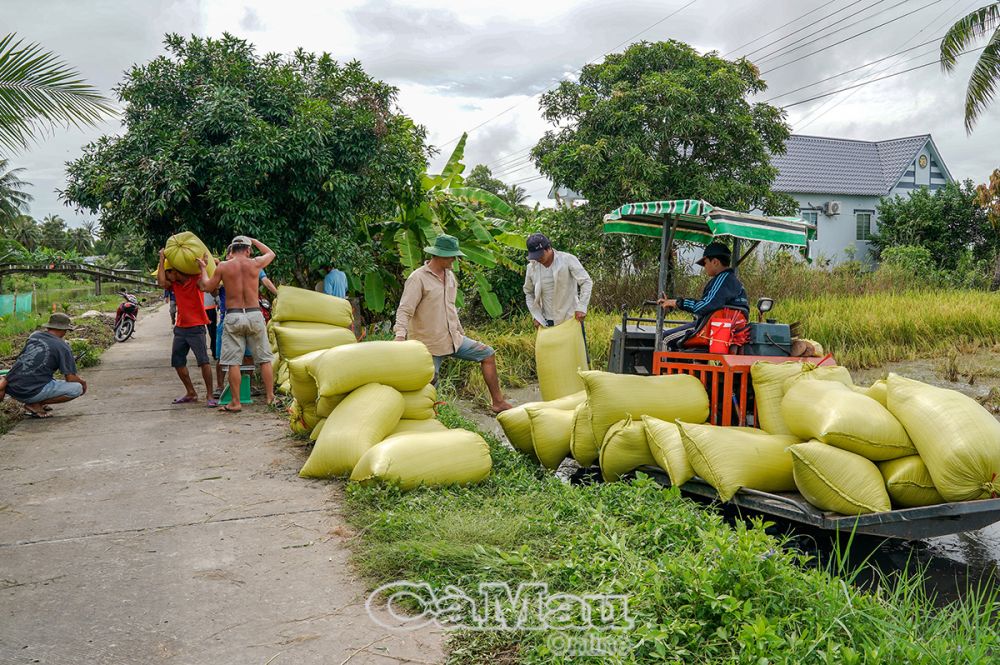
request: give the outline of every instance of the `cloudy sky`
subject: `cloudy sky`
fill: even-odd
[[[703,51],[714,50],[733,58],[745,54],[758,63],[770,88],[762,97],[779,106],[796,102],[936,60],[934,40],[958,17],[988,2],[979,0],[636,0],[626,3],[603,0],[493,1],[465,0],[117,0],[0,0],[6,30],[55,51],[108,95],[128,67],[162,54],[162,36],[168,32],[216,36],[227,31],[254,42],[260,51],[290,52],[296,48],[328,52],[340,60],[359,59],[370,74],[398,86],[400,108],[428,128],[430,142],[442,148],[441,162],[463,130],[470,131],[466,164],[488,163],[503,180],[521,184],[534,199],[545,200],[550,185],[527,162],[526,152],[548,127],[538,113],[538,95],[585,64],[638,40],[681,39]],[[962,120],[964,89],[976,55],[965,56],[954,75],[944,75],[937,64],[787,109],[794,132],[872,140],[932,133],[952,174],[981,181],[1000,164],[1000,100],[984,114],[972,136],[966,136]],[[55,192],[64,186],[64,163],[79,156],[82,146],[101,135],[118,131],[116,120],[94,130],[60,130],[12,159],[34,186],[33,216],[59,213],[77,226],[84,218],[63,205]]]

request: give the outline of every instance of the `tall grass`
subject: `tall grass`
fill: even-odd
[[[993,619],[998,606],[995,592],[982,590],[938,609],[916,576],[905,573],[885,581],[872,593],[850,586],[852,572],[834,563],[828,569],[805,565],[809,560],[766,533],[761,523],[729,525],[715,511],[707,510],[648,480],[572,487],[532,465],[488,436],[494,460],[493,474],[483,485],[467,488],[424,489],[402,494],[389,486],[347,486],[349,520],[360,532],[353,560],[374,585],[395,580],[425,581],[440,591],[449,584],[473,594],[480,582],[546,582],[551,593],[626,594],[635,624],[633,629],[613,634],[625,648],[621,654],[571,658],[552,653],[547,642],[553,631],[452,634],[451,662],[563,663],[568,662],[621,663],[675,662],[698,663],[988,663],[1000,656],[1000,633]],[[448,425],[475,428],[447,405],[441,416]]]
[[[980,291],[916,291],[796,298],[778,301],[769,316],[783,322],[799,323],[798,332],[800,336],[818,341],[843,365],[855,369],[881,366],[890,362],[945,355],[953,348],[991,347],[1000,344],[1000,294]],[[529,316],[523,315],[467,330],[468,335],[495,347],[502,386],[519,387],[535,382],[534,331]],[[595,369],[606,369],[613,330],[621,321],[621,315],[591,311],[586,319],[591,365]],[[472,363],[450,362],[443,366],[443,379],[457,387],[466,396],[483,396],[486,388],[478,371]]]

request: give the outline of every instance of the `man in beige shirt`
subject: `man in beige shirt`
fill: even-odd
[[[467,337],[459,320],[456,305],[457,281],[451,269],[456,259],[465,256],[460,250],[458,240],[450,235],[439,235],[433,245],[424,249],[432,258],[407,278],[397,313],[394,329],[396,342],[411,339],[423,342],[432,355],[436,372],[445,357],[478,362],[491,396],[493,413],[499,413],[513,407],[504,398],[498,382],[494,348]]]

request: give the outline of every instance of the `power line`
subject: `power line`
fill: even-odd
[[[857,93],[857,88],[838,101],[832,99],[822,104],[803,119],[802,129],[812,124],[847,101]],[[927,30],[932,28],[940,19],[947,16],[962,0],[957,0],[925,25],[899,46],[905,46]],[[972,0],[957,16],[951,19],[947,19],[943,27],[945,28],[960,17],[965,15],[971,7],[977,4],[981,0]],[[887,63],[872,75],[878,76],[887,71],[896,64],[903,64],[902,62],[896,63]],[[857,77],[854,82],[859,82],[866,77]]]
[[[786,109],[854,89],[860,88],[873,83],[888,79],[941,63],[942,61],[940,58],[936,60],[867,81],[818,95],[796,102],[784,105],[780,108]],[[984,46],[966,51],[956,55],[960,57],[972,52],[981,51],[987,47]]]
[[[622,45],[641,35],[667,20],[678,14],[700,0],[691,0],[679,8],[648,27],[625,40],[603,54],[585,63],[590,64],[602,57],[606,56]],[[514,104],[464,133],[469,134],[491,122],[524,103],[525,99]],[[437,147],[443,148],[462,139],[461,134]],[[531,97],[539,96],[547,92],[556,86],[552,85],[541,93],[537,93]],[[563,82],[561,78],[557,83]]]
[[[781,47],[770,53],[761,56],[761,59],[770,57],[788,47],[797,44],[838,24],[860,14],[877,5],[888,0],[877,0],[877,1],[824,27]],[[745,54],[742,56],[745,58],[777,44],[782,41],[797,34],[793,32]],[[844,7],[818,19],[814,24],[818,24],[866,0],[854,0],[856,1]]]
[[[848,70],[827,77],[817,81],[771,97],[765,100],[764,103],[769,103],[775,100],[843,76],[865,69],[881,62],[895,58],[901,55],[928,45],[937,41],[942,37],[937,37],[912,47],[897,52]],[[913,58],[920,57],[927,54],[921,54]]]
[[[743,44],[723,54],[724,59],[739,50],[775,33],[824,8],[829,6],[825,1],[815,8],[786,23]],[[786,36],[780,39],[788,38]],[[856,0],[859,2],[864,0]]]
[[[764,74],[778,70],[822,52],[830,49],[890,24],[913,15],[927,8],[943,1],[944,0],[931,0],[933,1],[919,8],[862,31],[844,39],[806,54],[797,58],[762,72]],[[904,0],[900,4],[910,0]]]

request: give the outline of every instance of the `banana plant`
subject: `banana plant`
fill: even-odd
[[[414,202],[400,201],[396,218],[366,227],[369,238],[380,245],[384,255],[394,257],[393,266],[381,261],[378,268],[365,276],[364,285],[365,302],[368,309],[375,312],[384,312],[387,290],[397,291],[400,286],[397,275],[407,276],[422,264],[425,258],[424,247],[432,244],[435,237],[443,233],[455,236],[468,260],[456,265],[459,273],[472,279],[486,310],[491,317],[501,316],[502,308],[483,270],[499,265],[519,273],[521,267],[506,257],[501,250],[502,246],[525,250],[525,238],[509,229],[516,212],[500,197],[479,188],[465,186],[462,174],[466,166],[462,163],[467,135],[463,134],[440,174],[424,174],[419,181],[420,191]]]

